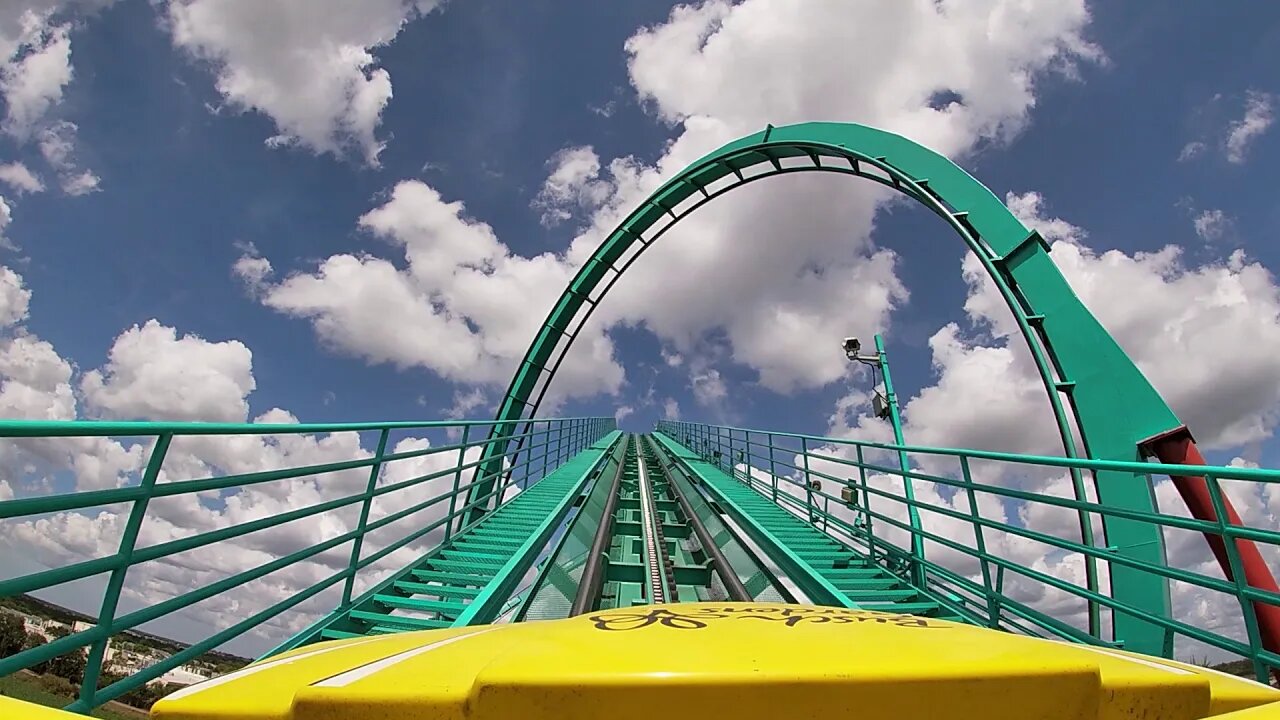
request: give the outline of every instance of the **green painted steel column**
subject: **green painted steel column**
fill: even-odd
[[[919,513],[915,503],[914,482],[908,475],[909,469],[909,462],[906,452],[899,449],[896,454],[903,481],[905,496],[908,502],[908,516],[912,534],[911,546],[913,559],[911,569],[912,584],[924,589],[926,580],[923,562],[925,555]],[[886,351],[881,334],[875,334],[874,341],[884,382],[891,423],[896,445],[900,447],[905,445],[904,435],[897,396],[893,385]]]
[[[357,526],[357,534],[354,540],[347,569],[348,574],[344,583],[340,606],[345,606],[350,603],[354,587],[356,572],[359,564],[366,527],[375,489],[382,465],[382,461],[385,451],[389,435],[389,430],[384,428],[379,434],[375,457],[376,461],[371,467],[363,500],[359,514]]]
[[[143,495],[134,502],[124,529],[116,559],[116,566],[109,577],[99,615],[97,626],[109,628],[106,633],[92,644],[87,660],[78,700],[68,708],[78,711],[86,711],[94,707],[94,696],[97,691],[97,685],[124,583],[136,546],[138,535],[144,520],[151,495],[173,437],[173,433],[163,433],[158,436],[140,484]]]

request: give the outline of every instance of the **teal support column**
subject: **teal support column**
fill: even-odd
[[[122,535],[114,567],[108,580],[99,614],[97,627],[107,629],[98,640],[94,641],[88,653],[78,700],[68,707],[78,712],[87,710],[95,706],[94,700],[107,648],[115,621],[120,598],[129,567],[132,565],[139,532],[144,521],[151,496],[173,437],[172,432],[158,435],[139,486],[141,497],[134,501]]]
[[[912,537],[911,545],[912,559],[910,570],[912,584],[924,589],[926,580],[924,564],[925,554],[923,539],[921,535],[921,523],[915,497],[913,480],[909,475],[909,461],[905,451],[900,449],[896,453],[899,467],[902,477]],[[874,339],[879,365],[883,378],[890,421],[894,435],[895,444],[901,448],[905,443],[898,399],[893,384],[886,351],[881,335],[875,334]]]

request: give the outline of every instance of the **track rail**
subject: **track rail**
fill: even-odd
[[[653,497],[653,490],[644,451],[639,438],[633,437],[638,470],[642,524],[645,552],[645,560],[648,583],[648,597],[651,604],[667,603],[669,599],[667,561],[665,549],[665,539],[662,534],[660,517],[657,512]]]
[[[702,522],[677,482],[672,481],[669,485],[670,490],[685,515],[686,521],[693,530],[716,572],[720,577],[731,600],[747,602],[754,599],[742,582],[706,527]],[[682,467],[659,446],[650,435],[644,440],[657,462],[661,463],[668,476],[673,472],[685,473]]]
[[[607,498],[587,554],[583,572],[569,614],[575,616],[591,611],[598,599],[605,580],[605,564],[608,559],[608,552],[613,533],[621,482],[625,466],[625,457],[627,449],[624,448],[612,473]]]

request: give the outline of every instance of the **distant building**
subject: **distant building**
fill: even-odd
[[[140,641],[124,637],[120,638],[108,638],[103,658],[104,668],[111,672],[125,674],[134,674],[165,660],[169,655]],[[32,615],[9,608],[0,608],[0,612],[12,614],[22,619],[24,631],[36,634],[48,641],[62,635],[78,633],[95,628],[95,623],[78,620],[69,625],[51,619]],[[181,685],[190,685],[210,679],[217,673],[211,668],[197,661],[174,668],[151,682]]]
[[[193,665],[184,665],[177,668],[172,669],[157,680],[152,682],[168,683],[182,685],[190,685],[210,679],[211,675],[207,670]]]
[[[39,635],[46,640],[51,640],[56,631],[63,631],[70,632],[70,628],[64,624],[56,621],[15,611],[9,611],[20,617],[23,621],[25,631]]]

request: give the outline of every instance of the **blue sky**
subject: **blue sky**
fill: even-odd
[[[377,0],[354,12],[342,2],[254,4],[227,0],[21,0],[1,8],[0,194],[12,218],[1,226],[7,348],[0,405],[8,416],[248,420],[279,407],[301,421],[439,419],[471,396],[467,416],[487,416],[546,308],[587,250],[656,183],[711,148],[771,123],[837,119],[886,127],[950,154],[1052,240],[1066,276],[1219,461],[1280,462],[1274,435],[1280,391],[1280,293],[1276,287],[1280,135],[1271,124],[1280,98],[1280,8],[1245,2],[1142,4],[815,4],[762,0],[672,8],[670,3]],[[784,177],[708,207],[644,259],[597,315],[560,413],[607,414],[629,407],[623,427],[642,430],[663,416],[883,439],[886,428],[859,415],[868,381],[839,358],[841,337],[885,332],[912,442],[1052,453],[1044,400],[983,285],[961,274],[962,249],[930,215],[842,180]],[[345,257],[368,286],[323,274],[327,262]],[[396,289],[410,304],[378,301],[375,291]]]

